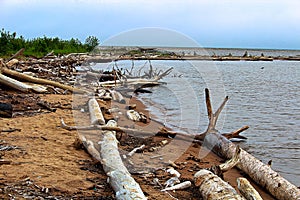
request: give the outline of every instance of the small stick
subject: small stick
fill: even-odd
[[[179,189],[185,189],[191,186],[191,182],[190,181],[186,181],[181,183],[180,183],[171,187],[167,187],[167,188],[160,190],[163,191],[167,191]]]
[[[127,154],[129,157],[132,157],[134,153],[135,154],[138,150],[141,150],[145,148],[145,145],[144,144],[139,147],[135,148]]]

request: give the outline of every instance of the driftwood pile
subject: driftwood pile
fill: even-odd
[[[66,108],[70,108],[70,105],[51,105],[45,101],[42,101],[37,93],[65,94],[74,91],[74,89],[71,85],[75,82],[76,70],[76,66],[81,65],[85,59],[84,55],[71,54],[71,55],[61,57],[49,56],[39,59],[30,58],[26,60],[19,60],[14,57],[6,61],[2,59],[0,59],[0,116],[3,117],[11,117],[19,115],[33,115],[44,111],[55,112],[55,107]],[[13,91],[18,91],[17,93]]]

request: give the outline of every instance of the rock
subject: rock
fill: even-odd
[[[0,117],[11,118],[12,116],[12,112],[13,108],[12,110],[12,105],[8,103],[0,103]]]

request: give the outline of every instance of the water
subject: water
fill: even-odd
[[[195,133],[204,132],[208,123],[204,98],[204,88],[208,87],[211,91],[211,96],[214,109],[218,107],[227,94],[230,98],[224,111],[219,120],[217,127],[221,132],[229,132],[248,124],[251,128],[241,135],[248,137],[247,142],[242,143],[241,146],[250,153],[265,163],[272,159],[272,168],[277,171],[288,180],[298,186],[300,186],[300,91],[300,62],[288,61],[258,62],[236,61],[231,62],[203,61],[195,61],[191,62],[183,61],[152,61],[153,68],[159,68],[166,69],[173,65],[174,68],[172,74],[162,80],[169,84],[159,87],[152,88],[153,94],[148,94],[140,95],[140,98],[147,104],[154,115],[164,122],[170,127],[177,131]],[[147,71],[148,67],[145,61],[135,61],[135,68],[145,65],[142,71]],[[119,67],[131,67],[131,61],[119,61]]]

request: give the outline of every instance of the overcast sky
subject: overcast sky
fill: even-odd
[[[300,49],[300,0],[294,0],[180,0],[66,0],[0,0],[0,27],[28,38],[41,37],[45,35],[49,37],[59,37],[64,39],[77,38],[84,42],[85,38],[91,35],[98,37],[102,43],[115,35],[133,30],[152,27],[157,29],[142,29],[145,31],[132,31],[131,38],[127,35],[124,39],[134,43],[133,38],[137,39],[136,43],[141,45],[151,43],[151,38],[156,41],[155,35],[163,34],[161,41],[161,45],[169,45],[168,41],[173,39],[172,44],[176,41],[180,40],[179,35],[188,37],[205,47],[254,48]],[[193,46],[193,42],[178,42],[178,46]],[[165,30],[166,32],[159,31],[156,33],[150,30]],[[169,31],[170,35],[166,36]]]

